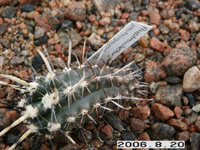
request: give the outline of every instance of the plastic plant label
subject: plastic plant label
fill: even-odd
[[[106,63],[111,62],[129,47],[138,40],[145,34],[150,30],[152,29],[152,26],[151,26],[141,23],[133,21],[132,21],[129,23],[120,31],[111,39],[103,46],[91,56],[88,60],[91,64],[95,64],[99,66],[101,66],[105,64]]]

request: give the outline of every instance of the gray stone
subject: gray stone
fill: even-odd
[[[69,34],[66,32],[62,30],[60,30],[60,32],[58,34],[59,37],[62,45],[64,48],[64,50],[68,50],[69,44]],[[82,39],[82,38],[79,33],[78,33],[72,29],[71,29],[70,33],[72,42],[72,47],[74,47],[79,44]]]
[[[157,91],[155,96],[155,100],[162,104],[166,105],[170,107],[177,106],[181,107],[182,105],[181,101],[183,94],[183,92],[182,85],[166,85],[168,86],[163,86],[159,87]]]
[[[36,25],[34,35],[34,39],[38,39],[42,37],[44,34],[45,33],[44,29],[37,26]]]
[[[191,144],[192,150],[199,150],[200,146],[200,133],[192,133],[191,136]]]

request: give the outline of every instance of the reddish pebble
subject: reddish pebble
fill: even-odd
[[[118,114],[120,120],[126,120],[129,116],[129,111],[128,111],[121,109],[120,110]]]
[[[160,41],[158,41],[160,40],[155,37],[153,37],[152,39],[151,37],[150,43],[150,47],[160,52],[163,52],[164,50],[164,43],[163,43]]]
[[[6,116],[7,118],[12,121],[15,121],[18,117],[19,116],[17,112],[13,110],[12,110],[8,112],[7,111]]]
[[[137,133],[142,133],[146,127],[145,128],[145,124],[144,121],[136,118],[132,118],[131,121],[131,127],[134,132],[134,133],[139,134]]]
[[[196,121],[194,125],[196,131],[200,132],[200,116]]]
[[[99,20],[100,25],[107,25],[111,23],[111,21],[109,17],[105,17]]]
[[[161,79],[166,77],[166,73],[165,72],[156,62],[152,61],[147,61],[146,63],[145,76],[144,74],[145,81],[151,83],[149,82],[155,81],[159,81]]]
[[[188,129],[188,125],[180,120],[172,118],[172,120],[171,118],[168,122],[168,124],[180,130],[183,130],[184,131]]]
[[[96,20],[96,16],[92,14],[93,15],[89,15],[88,18],[88,20],[91,22],[95,22]]]
[[[138,137],[137,140],[142,141],[149,141],[150,139],[150,138],[147,132],[145,132],[141,133]]]
[[[150,21],[152,24],[159,25],[160,24],[160,20],[161,18],[159,13],[158,10],[154,10],[149,13]]]
[[[175,106],[174,111],[176,117],[179,118],[181,117],[182,113],[183,112],[181,108],[177,106]]]
[[[80,1],[81,2],[70,2],[69,6],[67,8],[64,13],[65,13],[66,18],[68,18],[72,20],[79,21],[84,21],[84,20],[86,16],[86,7],[84,3]]]
[[[101,133],[102,132],[109,136],[112,136],[113,132],[113,130],[111,126],[110,125],[106,125],[101,129]]]
[[[22,145],[25,150],[29,150],[30,149],[30,145],[29,142],[26,141],[22,143]]]
[[[129,17],[129,13],[123,13],[121,17],[123,19],[127,19]]]
[[[119,19],[118,22],[119,25],[124,25],[126,23],[126,19]]]
[[[134,106],[131,110],[132,115],[137,118],[144,120],[148,118],[150,115],[150,109],[148,105],[143,105],[145,106],[139,106],[141,107]]]
[[[188,41],[190,38],[190,33],[188,31],[181,29],[180,28],[179,32],[181,35],[181,39],[185,41]]]
[[[170,109],[167,107],[163,105],[158,103],[154,103],[152,106],[152,110],[155,114],[155,115],[158,120],[165,121],[169,119],[174,116],[174,112]]]
[[[62,45],[60,44],[56,44],[54,47],[57,52],[57,53],[61,53],[62,47]]]
[[[184,141],[188,141],[190,137],[190,133],[188,131],[185,131],[177,133],[176,138],[178,140]]]

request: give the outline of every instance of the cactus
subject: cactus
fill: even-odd
[[[15,148],[18,143],[19,143],[32,133],[41,133],[51,138],[52,138],[56,132],[62,132],[72,143],[76,142],[68,135],[75,125],[83,125],[88,119],[96,123],[95,118],[103,110],[112,111],[112,108],[108,107],[107,104],[111,103],[122,109],[129,109],[120,104],[122,100],[143,100],[134,96],[136,92],[142,93],[141,89],[147,86],[146,84],[139,81],[138,78],[139,77],[138,70],[133,72],[131,68],[132,62],[120,69],[110,67],[105,64],[104,66],[100,67],[95,64],[91,64],[87,59],[81,66],[80,62],[76,67],[71,67],[71,58],[69,57],[68,67],[64,68],[60,73],[52,69],[47,59],[42,52],[38,50],[38,52],[42,58],[48,70],[48,74],[43,76],[37,76],[35,80],[31,82],[28,82],[10,75],[0,74],[0,77],[9,79],[18,83],[18,85],[14,85],[1,81],[0,84],[3,85],[10,86],[23,93],[22,100],[18,103],[18,107],[26,108],[21,112],[22,116],[9,126],[0,132],[0,137],[10,130],[12,128],[23,122],[27,122],[27,130],[17,142],[8,149],[11,150]],[[69,56],[71,55],[71,50],[69,50]]]

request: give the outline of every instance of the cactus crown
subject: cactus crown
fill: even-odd
[[[121,105],[117,100],[127,99],[136,100],[141,100],[135,97],[134,98],[135,92],[143,93],[140,89],[147,86],[139,81],[138,78],[139,77],[138,70],[133,72],[130,66],[134,63],[133,62],[120,69],[113,68],[106,65],[106,64],[102,67],[97,66],[96,64],[92,64],[88,61],[85,63],[76,67],[70,67],[70,61],[68,61],[68,66],[61,72],[57,72],[53,70],[42,52],[38,50],[38,52],[42,58],[48,70],[48,74],[45,76],[38,77],[33,81],[29,83],[16,77],[9,75],[0,74],[0,77],[4,77],[21,84],[23,86],[12,85],[1,81],[0,84],[10,86],[24,93],[25,94],[17,106],[25,108],[21,117],[9,126],[0,132],[0,136],[4,135],[9,130],[22,122],[26,121],[28,130],[24,134],[17,143],[10,147],[10,150],[15,148],[15,146],[33,132],[37,133],[38,132],[42,133],[51,137],[58,131],[64,133],[67,138],[72,142],[75,143],[73,139],[68,134],[75,125],[82,125],[86,120],[90,120],[96,123],[94,116],[98,114],[100,110],[105,110],[112,111],[112,109],[107,107],[107,103],[110,103],[124,109],[128,109]]]

